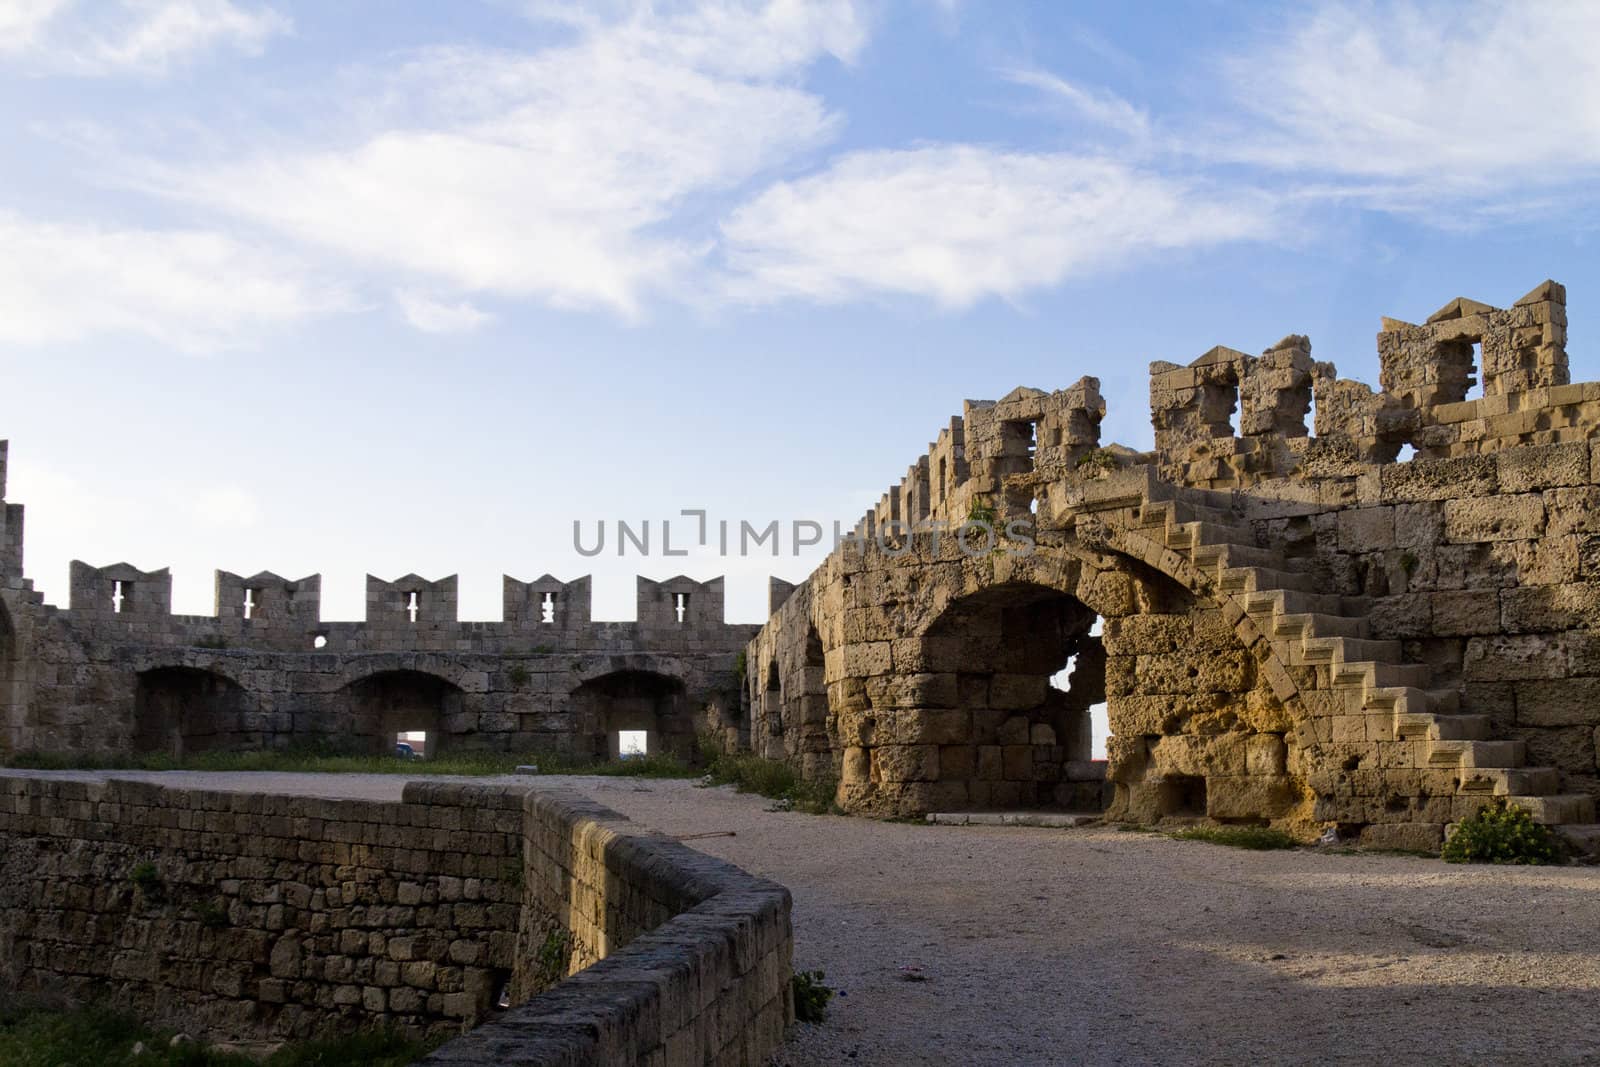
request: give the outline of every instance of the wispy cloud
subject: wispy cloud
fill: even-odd
[[[1532,199],[1558,185],[1592,182],[1600,171],[1600,6],[1575,0],[1528,0],[1522,3],[1328,3],[1265,31],[1221,63],[1225,86],[1239,115],[1210,125],[1194,149],[1204,157],[1345,181],[1344,191],[1378,207],[1445,217],[1464,204],[1497,212],[1521,197]]]
[[[0,57],[36,72],[89,76],[124,74],[158,75],[203,53],[221,49],[259,55],[268,40],[291,29],[289,19],[266,7],[242,6],[229,0],[7,0],[0,4]]]
[[[259,153],[222,165],[148,164],[140,180],[155,191],[267,227],[294,241],[321,246],[375,268],[412,275],[421,285],[534,299],[558,307],[598,307],[637,316],[644,294],[668,289],[692,272],[706,251],[705,242],[661,229],[696,199],[733,189],[830,138],[838,122],[818,97],[791,84],[793,77],[825,54],[851,59],[866,38],[861,16],[849,2],[810,5],[706,3],[662,15],[645,6],[611,21],[570,14],[577,40],[531,53],[465,48],[432,50],[407,61],[377,94],[396,107],[345,144],[311,144]]]
[[[106,227],[33,221],[0,212],[0,342],[31,344],[75,341],[102,334],[140,336],[192,353],[252,344],[262,332],[354,306],[342,288],[319,281],[304,263],[215,232]]]
[[[1116,160],[1061,153],[1018,153],[965,145],[853,153],[813,177],[776,184],[733,213],[723,228],[732,295],[752,302],[786,297],[835,302],[886,294],[921,296],[958,309],[990,296],[1009,299],[1090,271],[1119,266],[1154,253],[1269,236],[1275,229],[1273,202],[1252,190],[1224,191],[1142,170]]]
[[[418,291],[400,290],[395,293],[395,298],[403,316],[413,327],[424,332],[438,334],[467,333],[475,330],[493,320],[493,316],[465,301],[447,301]]]
[[[1148,114],[1109,90],[1085,88],[1049,72],[1035,69],[1020,68],[1002,71],[1001,76],[1010,82],[1038,90],[1090,123],[1115,130],[1134,138],[1148,137],[1150,124]]]

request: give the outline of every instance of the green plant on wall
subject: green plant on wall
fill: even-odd
[[[521,688],[526,686],[531,679],[531,673],[526,666],[519,664],[514,664],[506,671],[508,681],[513,688]]]
[[[572,938],[568,931],[561,929],[553,929],[547,933],[535,955],[535,987],[541,990],[554,985],[566,977],[569,964]]]
[[[1076,468],[1093,474],[1108,473],[1117,469],[1118,465],[1116,455],[1111,450],[1104,448],[1096,448],[1086,452],[1079,457],[1076,462]]]
[[[974,495],[970,503],[967,518],[967,524],[986,525],[992,529],[996,527],[998,516],[996,508],[986,497],[979,495]]]
[[[742,649],[737,654],[735,660],[735,671],[739,682],[742,687],[746,680],[748,667],[747,651]]]
[[[145,861],[134,866],[129,874],[129,880],[148,903],[159,904],[165,900],[165,886],[153,862]]]

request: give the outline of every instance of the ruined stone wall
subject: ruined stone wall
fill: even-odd
[[[133,782],[0,777],[0,985],[107,1000],[155,1022],[218,1037],[292,1037],[384,1023],[427,1034],[484,1024],[429,1056],[429,1063],[636,1064],[665,1061],[763,1064],[793,1017],[788,990],[792,947],[788,891],[669,840],[640,836],[624,818],[576,795],[446,783],[410,783],[400,804],[193,791]],[[517,1006],[503,1012],[494,1006],[507,986]],[[564,961],[571,976],[551,989]]]
[[[1112,816],[1271,822],[1310,832],[1331,822],[1372,842],[1426,848],[1491,797],[1503,796],[1552,824],[1593,822],[1599,713],[1593,633],[1600,632],[1600,534],[1596,527],[1600,383],[1568,384],[1564,289],[1547,281],[1507,309],[1454,299],[1421,326],[1386,319],[1378,339],[1383,389],[1342,380],[1301,335],[1290,335],[1257,356],[1218,346],[1188,365],[1151,364],[1152,453],[1098,442],[1104,406],[1093,378],[1056,393],[1020,388],[998,402],[968,401],[958,419],[805,584],[779,591],[772,618],[748,648],[743,734],[758,751],[791,761],[808,776],[838,774],[840,802],[855,810],[907,814],[963,806],[1085,805],[1094,772],[1077,758],[1078,708],[1103,693],[1112,727],[1106,766]],[[951,527],[973,520],[1024,528],[972,553],[954,550]],[[813,661],[821,644],[827,712],[806,703],[798,665]],[[1048,671],[1071,656],[1078,667],[1063,694]],[[1104,627],[1098,649],[1086,643],[1090,616]],[[1466,398],[1481,373],[1485,396]],[[922,471],[933,471],[925,508]],[[1315,398],[1316,436],[1306,425]]]

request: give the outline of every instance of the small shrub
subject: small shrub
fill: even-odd
[[[1089,451],[1080,456],[1076,463],[1076,468],[1095,474],[1108,472],[1116,470],[1118,466],[1115,454],[1108,449],[1098,448]]]
[[[148,902],[161,903],[165,897],[165,886],[154,864],[147,861],[138,864],[130,871],[129,880]]]
[[[1497,798],[1493,804],[1486,805],[1475,815],[1461,822],[1452,836],[1443,845],[1441,856],[1446,862],[1539,865],[1558,862],[1560,855],[1558,840],[1549,828],[1534,821],[1530,812],[1519,806],[1508,804],[1504,798]]]
[[[1418,557],[1409,551],[1402,554],[1398,562],[1405,574],[1409,577],[1413,576],[1419,565],[1420,561]]]
[[[755,793],[777,801],[787,802],[788,810],[797,810],[812,814],[827,814],[837,810],[834,800],[838,784],[837,779],[829,776],[804,781],[788,763],[748,754],[719,754],[712,760],[705,776],[707,785],[732,785],[740,792]]]
[[[1241,826],[1223,826],[1219,827],[1197,826],[1176,832],[1171,835],[1174,839],[1203,841],[1209,843],[1252,850],[1268,850],[1291,849],[1299,847],[1299,842],[1287,833],[1265,827]]]
[[[531,679],[531,673],[525,665],[515,664],[506,671],[508,681],[513,688],[521,688],[526,686]]]
[[[742,648],[737,654],[735,660],[735,671],[741,688],[745,682],[747,675],[748,664],[747,651]]]
[[[819,970],[797,972],[791,977],[796,1016],[799,1021],[811,1023],[822,1022],[826,1016],[826,1008],[834,991],[824,983],[825,973]]]
[[[196,917],[203,926],[209,929],[220,929],[228,927],[230,923],[227,908],[214,901],[205,901],[195,909]]]

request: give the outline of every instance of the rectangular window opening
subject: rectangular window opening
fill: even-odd
[[[411,759],[425,758],[428,753],[428,731],[410,731],[398,731],[395,736],[395,755],[400,758]]]
[[[416,592],[411,592],[408,596],[407,611],[410,622],[414,624],[418,621],[420,606],[420,594]]]
[[[540,607],[540,624],[553,624],[555,620],[555,592],[545,592],[541,594]]]
[[[260,591],[255,589],[247,588],[244,590],[243,611],[243,618],[249,620],[253,618],[254,611],[259,602]]]
[[[618,750],[620,758],[625,759],[642,757],[648,755],[648,732],[643,730],[621,730],[619,734]]]
[[[111,600],[113,613],[122,613],[128,597],[131,593],[131,583],[125,583],[121,581],[114,581]]]
[[[687,621],[688,612],[689,594],[680,592],[673,594],[674,598],[674,612],[676,621],[681,625]]]

